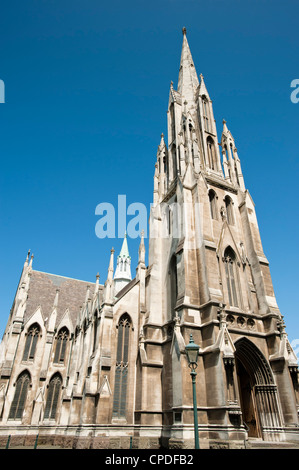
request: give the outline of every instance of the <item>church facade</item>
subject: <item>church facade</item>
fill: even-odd
[[[149,224],[148,266],[145,262],[145,245],[142,233],[136,275],[132,280],[127,234],[115,266],[114,249],[111,250],[107,277],[103,286],[99,282],[99,276],[91,283],[35,270],[29,252],[26,259],[1,345],[0,364],[0,440],[3,446],[9,435],[16,445],[30,444],[39,436],[39,442],[71,448],[194,448],[194,431],[192,386],[186,353],[191,334],[199,348],[196,382],[199,448],[227,447],[232,448],[244,447],[249,438],[271,441],[299,441],[298,413],[299,408],[297,359],[288,340],[283,319],[276,302],[268,262],[263,250],[253,201],[246,186],[235,141],[224,120],[219,145],[212,104],[203,76],[198,77],[184,29],[177,91],[171,82],[167,116],[168,144],[162,134],[155,163],[153,204]]]

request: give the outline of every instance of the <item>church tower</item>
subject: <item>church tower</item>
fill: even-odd
[[[143,331],[143,347],[147,352],[147,343],[154,323],[158,329],[166,328],[168,341],[161,330],[161,355],[163,359],[161,407],[165,422],[173,424],[169,442],[187,442],[191,440],[192,410],[191,384],[185,350],[191,334],[200,348],[197,373],[197,397],[200,440],[205,436],[229,440],[243,440],[245,435],[273,440],[283,440],[297,433],[298,413],[295,396],[298,392],[297,375],[293,368],[294,354],[284,332],[283,319],[276,302],[268,262],[263,250],[253,200],[245,184],[235,140],[224,119],[220,145],[218,139],[212,101],[202,74],[198,78],[184,27],[182,49],[177,89],[171,81],[167,116],[168,142],[166,146],[163,133],[158,149],[154,177],[154,202],[150,220],[148,302]],[[145,408],[151,409],[153,405],[149,396]],[[153,377],[157,380],[157,371],[152,370]]]

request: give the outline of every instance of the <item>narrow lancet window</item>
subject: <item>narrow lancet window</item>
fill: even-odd
[[[49,419],[54,419],[54,421],[56,417],[57,407],[59,400],[60,391],[62,383],[61,377],[60,374],[55,374],[57,375],[54,375],[49,384],[44,418]]]
[[[25,345],[23,356],[23,361],[33,361],[35,354],[38,337],[40,332],[40,328],[38,324],[33,324],[29,329],[27,333],[27,335]]]
[[[208,106],[208,102],[206,98],[207,97],[203,97],[203,102],[202,100],[203,106],[203,113],[204,127],[207,132],[210,132],[209,114]]]
[[[24,410],[27,398],[29,383],[30,385],[30,378],[29,373],[26,371],[21,374],[17,380],[16,385],[15,392],[9,415],[9,419],[21,420],[23,415]]]
[[[119,419],[126,418],[127,398],[128,373],[129,363],[129,345],[131,325],[130,319],[128,315],[124,314],[120,319],[118,327],[117,352],[116,358],[115,379],[114,391],[113,408],[112,416]]]
[[[57,337],[55,354],[54,359],[54,363],[64,363],[65,357],[66,347],[69,335],[69,332],[67,328],[62,328],[59,332]]]
[[[234,225],[234,221],[233,206],[232,199],[228,196],[226,196],[225,199],[226,212],[227,220],[228,224],[233,225]]]
[[[216,155],[215,147],[213,139],[210,137],[208,137],[207,142],[208,159],[209,167],[214,170],[217,170]]]
[[[228,298],[230,306],[240,307],[239,281],[238,278],[238,269],[236,261],[236,256],[233,250],[229,247],[225,250],[223,262],[224,261],[226,280],[228,294]]]
[[[216,195],[215,191],[211,190],[210,189],[209,194],[210,211],[212,219],[217,220],[217,210],[216,199]]]

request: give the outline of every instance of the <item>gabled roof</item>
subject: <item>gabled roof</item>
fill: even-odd
[[[87,287],[90,286],[90,294],[93,295],[95,283],[75,279],[48,273],[32,270],[30,277],[30,281],[24,317],[25,324],[35,312],[40,305],[44,320],[52,314],[55,298],[57,303],[57,317],[56,324],[57,326],[68,308],[70,319],[75,327],[78,313],[86,298]],[[100,296],[102,296],[103,286],[100,286]],[[58,298],[57,297],[57,289],[59,289]]]

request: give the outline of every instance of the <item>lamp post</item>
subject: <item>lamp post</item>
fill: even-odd
[[[197,374],[195,370],[198,364],[197,363],[199,351],[199,345],[195,344],[191,333],[190,335],[189,343],[185,348],[189,366],[191,370],[190,374],[192,379],[193,399],[194,423],[194,431],[195,445],[195,449],[199,449],[198,421],[197,410],[196,386],[196,376]]]

